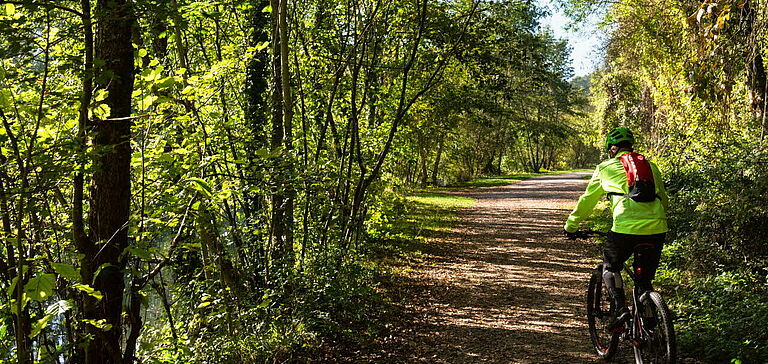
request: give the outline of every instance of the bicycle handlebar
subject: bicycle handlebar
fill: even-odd
[[[597,236],[603,237],[608,236],[606,232],[591,230],[579,230],[574,233],[573,234],[573,238],[576,239],[586,239],[590,237]]]

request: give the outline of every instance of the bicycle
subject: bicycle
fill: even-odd
[[[592,345],[599,356],[606,361],[611,360],[616,353],[619,342],[626,342],[632,347],[636,364],[645,364],[649,363],[670,364],[676,362],[676,345],[674,329],[671,314],[668,307],[659,293],[653,290],[642,290],[637,283],[637,276],[625,263],[624,270],[633,282],[632,302],[629,306],[631,318],[625,321],[623,325],[616,328],[611,327],[615,309],[613,301],[609,296],[602,277],[603,269],[603,264],[599,264],[591,274],[586,297],[587,318]],[[600,232],[585,231],[576,239],[582,239],[592,235],[606,235]]]

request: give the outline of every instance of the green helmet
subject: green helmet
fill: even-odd
[[[617,127],[612,130],[607,134],[605,143],[606,151],[610,149],[611,146],[623,141],[627,141],[631,144],[634,144],[635,141],[633,133],[626,127]]]

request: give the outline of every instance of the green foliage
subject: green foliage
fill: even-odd
[[[63,263],[52,263],[52,266],[55,272],[60,276],[71,282],[75,283],[80,281],[81,276],[77,268],[72,265]]]
[[[670,215],[674,228],[674,238],[687,246],[685,255],[678,257],[685,260],[680,263],[704,273],[714,274],[724,270],[741,269],[757,272],[763,271],[768,264],[768,252],[764,249],[765,237],[768,232],[768,204],[764,197],[768,182],[768,174],[763,164],[767,155],[751,145],[733,141],[704,145],[686,150],[681,156],[685,163],[668,161],[672,170],[670,174],[670,190],[675,194]]]
[[[306,308],[307,329],[322,336],[324,341],[350,348],[361,346],[365,343],[374,340],[380,329],[380,325],[378,316],[382,306],[382,298],[377,291],[378,282],[375,281],[376,267],[367,257],[361,255],[356,261],[340,267],[342,279],[328,279],[332,274],[317,272],[316,276],[304,288],[302,300]]]
[[[590,117],[602,134],[616,126],[628,126],[640,137],[637,150],[653,157],[662,169],[671,198],[668,214],[670,230],[657,282],[675,313],[681,355],[709,363],[732,362],[765,362],[768,339],[764,325],[768,295],[767,249],[768,203],[764,197],[768,183],[765,146],[766,126],[764,122],[765,74],[762,62],[766,46],[766,8],[764,3],[736,1],[671,2],[664,0],[606,3],[588,0],[570,0],[564,2],[571,13],[581,17],[587,16],[591,8],[604,10],[602,21],[609,31],[605,67],[592,76],[590,90],[593,109]],[[608,228],[605,216],[594,223],[595,228]]]
[[[672,247],[666,257],[669,272],[664,274],[664,284],[674,291],[673,307],[679,316],[680,342],[683,350],[693,356],[711,362],[723,362],[735,358],[747,362],[760,362],[768,360],[768,332],[761,323],[767,318],[768,286],[768,258],[765,247],[765,237],[768,232],[768,202],[763,198],[768,184],[768,175],[763,165],[766,155],[754,146],[742,141],[702,144],[683,153],[685,163],[670,161],[670,188],[674,197],[670,213],[673,230],[671,235]],[[713,342],[704,338],[715,334],[719,339]]]
[[[713,363],[728,362],[733,358],[746,363],[765,362],[768,358],[768,349],[765,344],[768,332],[763,324],[768,317],[768,308],[765,288],[759,286],[764,277],[755,276],[752,272],[742,270],[686,279],[686,271],[679,269],[673,269],[660,272],[658,282],[672,292],[671,307],[676,313],[676,327],[680,349],[685,355]]]
[[[121,101],[131,106],[130,138],[114,145],[130,146],[130,188],[119,201],[96,201],[92,177],[107,146],[99,149],[94,130],[109,124],[111,89],[87,86],[92,75],[101,82],[116,74],[88,74],[82,3],[66,0],[51,3],[2,4],[0,15],[0,239],[0,361],[14,361],[19,336],[40,360],[75,358],[98,330],[120,329],[121,344],[137,351],[135,360],[160,363],[293,361],[334,343],[353,347],[378,335],[377,307],[387,300],[378,285],[386,262],[416,259],[425,239],[450,225],[457,209],[473,203],[437,188],[401,196],[402,186],[463,184],[462,188],[507,184],[526,176],[503,174],[517,170],[539,171],[588,166],[596,161],[602,130],[620,124],[639,129],[642,147],[667,164],[677,205],[669,214],[678,231],[668,257],[702,283],[721,276],[765,282],[765,175],[757,135],[765,135],[764,125],[748,110],[759,106],[755,75],[743,69],[756,59],[738,58],[761,40],[740,23],[764,24],[736,2],[681,4],[655,0],[645,4],[621,2],[607,9],[608,21],[617,21],[608,49],[608,68],[586,79],[571,79],[568,44],[538,25],[543,12],[530,1],[288,1],[287,55],[276,43],[280,11],[268,2],[138,0],[131,2],[136,15],[133,58],[134,90]],[[131,213],[123,225],[130,245],[113,252],[118,261],[93,263],[112,249],[109,239],[85,245],[76,233],[93,236],[91,211],[112,204],[129,204]],[[730,318],[716,306],[706,306],[689,324],[688,345],[713,322],[704,316]],[[82,309],[93,303],[118,306],[120,321],[84,318]],[[737,346],[740,360],[759,358],[763,349],[756,336]],[[718,294],[705,284],[691,283],[679,304]],[[110,273],[123,296],[113,298],[93,278]],[[734,283],[746,303],[763,296],[760,289]],[[592,1],[578,0],[574,13],[594,7]],[[17,337],[14,322],[29,322]],[[687,151],[676,165],[672,159],[680,148]],[[104,14],[91,14],[97,30]],[[276,61],[287,72],[272,75]],[[708,14],[686,23],[701,8]],[[95,56],[97,71],[108,62]],[[730,132],[728,145],[717,144]]]
[[[370,241],[368,254],[377,261],[385,263],[385,268],[389,265],[393,265],[416,258],[420,255],[426,241],[434,236],[438,232],[448,230],[457,219],[457,209],[471,206],[475,203],[473,199],[444,192],[446,188],[429,188],[407,192],[404,197],[394,194],[384,206],[384,211],[389,212],[389,218],[378,223],[369,225],[368,237]]]
[[[24,292],[31,300],[38,301],[45,301],[52,296],[55,280],[55,276],[52,274],[39,274],[28,280],[24,287]]]
[[[470,180],[478,176],[493,176],[508,171],[524,170],[538,172],[542,169],[560,169],[575,165],[574,156],[568,156],[569,144],[580,139],[574,128],[580,110],[586,103],[583,90],[568,82],[573,72],[568,64],[570,50],[565,41],[556,38],[548,31],[539,27],[538,21],[543,11],[527,1],[483,2],[475,27],[466,35],[468,48],[462,51],[459,62],[451,63],[447,68],[445,81],[432,92],[432,96],[414,105],[413,118],[407,125],[396,152],[401,163],[392,171],[408,185],[449,185]]]

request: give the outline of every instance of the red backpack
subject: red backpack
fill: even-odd
[[[620,159],[625,171],[630,192],[623,196],[628,197],[637,202],[652,202],[658,197],[655,192],[655,186],[653,174],[650,164],[646,157],[638,153],[630,152],[621,156]]]

